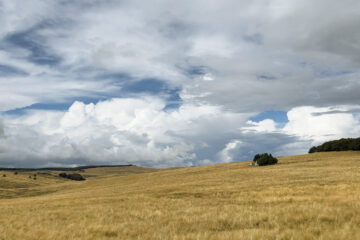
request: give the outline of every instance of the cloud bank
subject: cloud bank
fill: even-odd
[[[235,134],[237,123],[243,121],[247,117],[241,114],[223,112],[220,107],[183,105],[179,109],[169,112],[163,111],[165,104],[161,99],[118,98],[93,104],[85,104],[81,102],[75,102],[66,112],[56,111],[44,111],[40,110],[30,111],[25,115],[19,116],[9,116],[5,118],[6,125],[5,135],[1,140],[1,148],[7,150],[0,153],[1,163],[7,165],[24,165],[33,164],[38,165],[89,164],[103,164],[107,163],[120,164],[137,164],[157,167],[192,165],[196,164],[196,157],[198,149],[209,148],[219,148],[218,144],[210,147],[209,140],[225,144],[229,134]],[[230,126],[225,132],[222,127],[217,125],[219,121]],[[221,159],[211,159],[210,162],[221,162]]]
[[[100,102],[87,104],[75,101],[67,111],[56,111],[30,110],[25,114],[18,116],[7,115],[4,119],[5,125],[0,140],[0,162],[3,166],[20,167],[99,164],[135,164],[145,166],[165,167],[174,166],[190,166],[248,160],[257,152],[270,151],[278,155],[293,153],[300,151],[306,151],[309,145],[341,136],[355,136],[360,127],[359,119],[350,113],[331,113],[329,108],[299,107],[288,112],[289,121],[283,128],[277,128],[273,120],[267,119],[257,123],[246,120],[250,115],[229,112],[218,106],[203,105],[199,106],[183,104],[179,109],[164,112],[165,102],[158,98],[118,98]]]

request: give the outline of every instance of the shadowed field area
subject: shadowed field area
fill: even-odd
[[[37,174],[37,180],[29,179],[30,172],[20,172],[16,175],[11,172],[0,171],[0,239],[156,239],[325,239],[360,239],[360,152],[330,152],[279,158],[278,165],[262,167],[250,167],[248,162],[243,162],[199,167],[158,170],[133,166],[120,168],[99,168],[87,169],[81,173],[88,180],[77,182],[57,177],[58,172],[45,171]]]

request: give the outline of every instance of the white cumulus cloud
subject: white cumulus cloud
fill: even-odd
[[[231,140],[230,142],[226,144],[225,148],[220,152],[219,151],[219,156],[221,160],[221,162],[228,163],[233,161],[236,160],[236,156],[239,155],[238,150],[239,152],[239,148],[242,142],[239,140]]]
[[[305,106],[294,108],[287,112],[288,122],[282,127],[277,127],[275,122],[271,119],[265,119],[259,122],[247,121],[247,126],[241,128],[246,132],[251,131],[259,133],[269,132],[267,133],[275,132],[297,137],[306,142],[299,141],[298,145],[305,149],[310,141],[313,145],[320,144],[326,141],[333,140],[340,138],[359,137],[360,133],[360,123],[358,113],[358,107],[354,106],[321,107],[320,107]],[[293,148],[296,143],[290,143]]]
[[[360,123],[354,114],[348,111],[352,108],[348,106],[346,106],[332,108],[328,107],[319,108],[311,107],[298,107],[291,110],[287,113],[289,121],[284,128],[283,131],[288,134],[292,134],[308,140],[313,140],[317,145],[325,141],[349,137],[359,137],[360,133]]]
[[[263,120],[258,122],[250,121],[252,120],[247,121],[248,126],[242,128],[245,132],[249,131],[264,132],[274,132],[276,129],[276,124],[274,120],[270,119],[265,119]]]
[[[236,131],[238,125],[246,119],[244,115],[225,112],[220,107],[205,105],[183,105],[178,110],[164,111],[165,102],[157,98],[122,98],[87,104],[75,101],[67,111],[56,111],[32,110],[21,116],[5,115],[5,133],[0,143],[1,148],[6,150],[0,153],[0,162],[4,165],[58,165],[100,163],[125,164],[129,163],[150,166],[173,166],[194,165],[199,158],[196,153],[197,148],[208,148],[207,141],[213,139],[226,143],[230,131]],[[224,131],[218,124],[220,122],[227,124],[229,132]],[[210,161],[218,161],[214,158]]]

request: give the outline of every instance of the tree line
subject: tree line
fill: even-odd
[[[338,151],[359,151],[360,149],[360,138],[341,138],[343,139],[330,141],[323,143],[324,144],[318,146],[314,146],[309,149],[309,153],[321,152]]]

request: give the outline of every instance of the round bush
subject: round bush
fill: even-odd
[[[255,161],[256,161],[259,166],[261,166],[277,164],[278,161],[279,160],[271,155],[272,154],[265,153],[261,154],[259,154],[255,155],[254,160]]]

